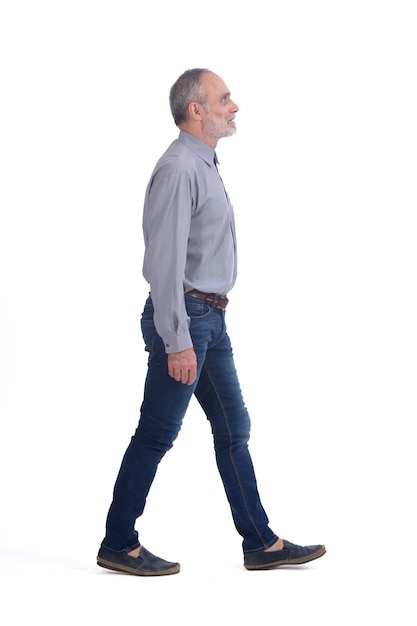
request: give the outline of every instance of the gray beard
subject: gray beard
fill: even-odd
[[[210,120],[204,125],[203,129],[206,135],[218,139],[228,137],[234,135],[236,132],[236,126],[223,123],[223,120],[220,128],[214,120]]]

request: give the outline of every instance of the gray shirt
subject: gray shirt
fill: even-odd
[[[232,289],[236,279],[236,242],[233,209],[215,164],[216,154],[210,146],[188,133],[181,130],[179,136],[169,147],[156,164],[146,190],[143,217],[143,229],[145,244],[143,274],[149,285],[154,308],[154,322],[158,333],[163,339],[167,353],[181,351],[193,346],[189,331],[189,321],[184,304],[184,293],[192,289],[196,289],[206,293],[225,295]]]

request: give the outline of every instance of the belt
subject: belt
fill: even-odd
[[[192,290],[185,293],[185,295],[193,297],[198,299],[204,302],[208,305],[214,308],[226,309],[227,305],[229,301],[225,295],[217,295],[213,293],[211,294],[204,293],[197,290]]]

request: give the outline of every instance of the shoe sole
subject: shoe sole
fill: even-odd
[[[244,564],[244,567],[249,570],[266,570],[280,566],[285,565],[297,565],[306,563],[314,560],[323,556],[326,552],[325,546],[316,552],[312,554],[307,556],[294,559],[281,560],[263,565],[263,564],[258,565],[254,565]]]
[[[181,565],[177,564],[170,568],[164,570],[154,571],[145,571],[114,563],[101,558],[97,558],[97,564],[101,567],[112,570],[140,576],[158,576],[174,574],[178,573],[180,570],[180,566]]]

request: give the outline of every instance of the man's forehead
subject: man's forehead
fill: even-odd
[[[216,95],[230,95],[230,91],[221,77],[211,72],[203,74],[203,82],[209,94],[215,92]]]

